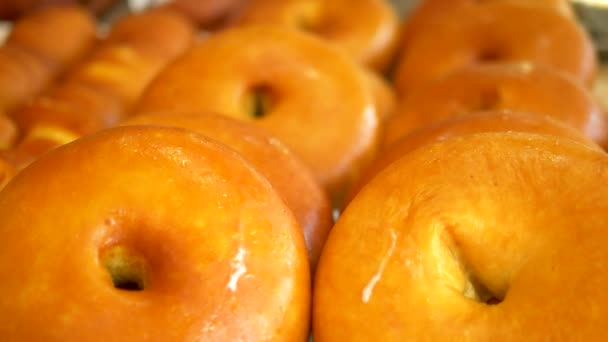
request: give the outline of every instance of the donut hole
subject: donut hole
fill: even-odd
[[[462,250],[461,246],[451,232],[453,228],[447,227],[444,231],[436,236],[434,247],[434,255],[441,274],[441,283],[456,293],[470,300],[486,305],[495,305],[501,303],[504,297],[504,293],[496,293],[490,290],[480,279],[477,274],[475,269],[466,257]]]
[[[480,50],[476,58],[477,62],[487,63],[498,62],[504,59],[505,59],[505,53],[501,49],[494,47],[489,47]]]
[[[132,291],[141,291],[148,287],[149,283],[149,268],[146,259],[138,253],[125,246],[118,245],[109,248],[103,252],[101,256],[102,262],[112,281],[114,288],[121,290]]]
[[[259,119],[268,115],[276,105],[276,94],[269,86],[262,84],[258,85],[255,85],[249,88],[246,92],[243,104],[245,114],[249,117]]]
[[[468,274],[463,293],[465,297],[480,303],[490,305],[496,305],[502,302],[502,298],[494,294],[475,277],[474,275]]]

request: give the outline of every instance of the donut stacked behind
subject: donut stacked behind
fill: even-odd
[[[388,0],[360,0],[356,1],[342,0],[325,1],[319,0],[251,0],[246,4],[236,20],[236,25],[259,24],[267,24],[283,26],[311,33],[319,36],[345,51],[353,58],[361,63],[377,70],[385,70],[392,61],[397,42],[398,22],[397,15]]]
[[[125,17],[115,24],[106,39],[98,45],[89,57],[69,72],[67,76],[54,86],[20,110],[12,114],[21,132],[21,139],[13,152],[15,163],[21,168],[46,151],[79,137],[114,125],[124,118],[149,82],[168,63],[188,48],[192,42],[194,34],[193,28],[185,18],[171,12],[158,10]]]
[[[523,61],[545,65],[565,72],[588,86],[594,81],[596,69],[596,56],[591,40],[582,27],[572,19],[562,15],[556,11],[537,6],[529,6],[501,1],[491,1],[480,5],[460,7],[434,20],[410,37],[403,47],[396,72],[396,86],[401,94],[407,94],[432,80],[450,73],[468,65],[493,61],[518,62]]]
[[[15,22],[5,43],[0,48],[0,112],[10,114],[40,93],[54,80],[85,56],[92,47],[96,38],[96,29],[94,20],[88,13],[77,7],[54,7],[34,12]]]
[[[608,147],[608,119],[588,89],[566,74],[545,66],[535,65],[528,63],[487,63],[476,65],[470,65],[428,83],[412,91],[399,102],[393,115],[387,124],[382,145],[386,147],[401,137],[423,126],[448,118],[488,110],[508,110],[523,111],[552,117],[570,125],[604,147]]]
[[[377,146],[379,121],[377,108],[367,80],[360,67],[339,50],[325,42],[310,35],[291,30],[267,26],[247,26],[218,33],[195,47],[163,71],[148,88],[136,110],[141,113],[164,111],[220,113],[254,123],[267,130],[283,142],[309,166],[320,183],[337,199],[362,168],[374,155]]]

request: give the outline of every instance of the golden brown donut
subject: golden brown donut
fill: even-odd
[[[381,171],[406,154],[416,149],[426,145],[453,137],[479,133],[494,132],[516,132],[546,134],[564,137],[581,142],[599,150],[602,149],[586,137],[579,131],[572,127],[551,117],[523,112],[499,110],[498,111],[478,112],[462,116],[453,117],[423,126],[402,137],[386,147],[363,173],[361,177],[349,191],[347,197],[347,204],[357,194],[364,185],[368,183]]]
[[[136,113],[164,112],[215,112],[252,122],[262,127],[282,141],[310,167],[318,180],[336,199],[357,173],[374,155],[378,139],[378,116],[372,95],[359,66],[338,50],[313,36],[296,31],[269,26],[250,26],[227,30],[212,36],[192,49],[160,73],[141,98]]]
[[[324,242],[333,224],[331,203],[327,195],[318,184],[307,167],[286,148],[280,141],[256,126],[224,116],[209,114],[183,114],[166,113],[141,115],[126,121],[121,125],[145,125],[178,127],[192,130],[224,144],[238,152],[262,174],[267,178],[291,210],[301,226],[307,246],[311,268],[314,272]]]
[[[8,37],[6,44],[14,44],[28,51],[48,63],[51,67],[63,70],[80,60],[92,47],[95,42],[96,34],[96,27],[94,19],[89,13],[77,6],[57,6],[34,12],[15,23]]]
[[[608,240],[608,190],[604,185],[608,175],[608,159],[604,153],[569,139],[550,136],[516,133],[488,133],[454,138],[413,151],[387,168],[369,183],[351,203],[333,229],[323,251],[315,278],[313,324],[314,341],[428,341],[602,340],[608,321],[608,270],[605,266],[608,250],[604,248]]]
[[[26,165],[42,153],[76,138],[116,124],[126,117],[132,106],[152,79],[170,62],[177,57],[190,46],[194,38],[194,30],[189,21],[181,16],[167,11],[154,11],[125,17],[118,22],[107,38],[83,63],[73,70],[57,85],[13,115],[24,136],[15,150],[15,163],[19,169]]]
[[[530,112],[550,116],[571,125],[604,147],[608,147],[608,127],[607,118],[589,91],[569,76],[549,68],[524,63],[520,64],[486,64],[469,66],[427,84],[413,91],[398,105],[394,115],[386,125],[383,146],[387,146],[417,128],[449,117],[487,110],[506,109]]]
[[[331,1],[315,0],[250,0],[244,7],[236,21],[236,25],[257,24],[265,24],[278,25],[310,32],[330,41],[341,48],[358,61],[366,65],[379,70],[384,70],[392,60],[397,44],[399,22],[395,11],[387,0],[335,0]]]
[[[475,6],[466,6],[456,9],[427,27],[424,32],[413,36],[402,49],[395,75],[396,86],[400,94],[407,94],[432,80],[469,65],[487,62],[530,62],[544,65],[564,71],[587,85],[594,81],[596,70],[596,58],[593,44],[583,28],[574,21],[554,11],[550,11],[536,6],[521,6],[506,2],[489,2]]]
[[[0,112],[0,150],[10,148],[13,144],[17,137],[17,128],[13,121],[5,115]]]
[[[418,34],[424,34],[428,27],[433,25],[434,20],[440,20],[443,15],[451,15],[451,12],[461,7],[470,6],[474,6],[491,2],[507,2],[516,4],[520,6],[536,6],[555,11],[568,17],[575,17],[569,1],[565,0],[467,0],[452,0],[448,1],[442,0],[422,0],[418,6],[406,17],[402,29],[402,44],[406,44],[414,36]]]
[[[0,335],[7,340],[34,341],[86,341],[95,340],[132,341],[144,339],[163,341],[271,341],[305,341],[309,331],[310,279],[304,239],[296,220],[266,179],[235,152],[220,144],[186,130],[155,127],[121,127],[94,134],[51,151],[17,175],[0,193],[0,231],[3,237],[0,243],[0,289],[5,295],[0,298],[0,317],[11,317],[0,324]]]
[[[92,46],[95,40],[95,22],[85,11],[74,7],[58,7],[37,12],[24,17],[16,22],[4,45],[0,49],[0,111],[9,114],[40,93],[56,78],[84,55]]]

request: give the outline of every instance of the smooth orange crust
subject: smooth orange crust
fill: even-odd
[[[451,15],[452,11],[464,6],[474,6],[491,2],[506,2],[515,4],[521,6],[537,6],[548,10],[552,10],[571,18],[575,18],[572,8],[567,0],[467,0],[452,0],[448,1],[442,0],[422,0],[418,6],[406,17],[402,27],[402,44],[406,44],[411,38],[418,34],[424,34],[424,31],[436,20],[440,20],[443,15]]]
[[[567,123],[604,147],[608,146],[608,125],[606,116],[589,91],[569,76],[546,67],[536,66],[526,63],[518,64],[498,64],[472,65],[429,83],[425,86],[413,91],[398,105],[394,115],[387,124],[382,146],[387,146],[417,128],[446,118],[478,111],[504,109],[531,112],[549,116]]]
[[[392,60],[397,46],[399,20],[397,15],[389,2],[385,0],[334,0],[330,1],[316,0],[254,0],[245,5],[237,20],[237,24],[272,24],[297,29],[315,34],[329,41],[342,49],[358,61],[375,69],[384,70]]]
[[[16,22],[4,45],[0,47],[0,110],[9,114],[43,91],[45,87],[84,55],[92,46],[95,40],[95,22],[85,11],[70,7],[58,7],[37,12],[24,17]]]
[[[454,138],[413,151],[380,173],[350,204],[330,234],[316,273],[314,297],[313,328],[315,342],[363,340],[388,341],[430,340],[434,341],[549,340],[602,340],[608,320],[608,267],[605,261],[608,257],[608,190],[603,186],[608,175],[608,159],[605,154],[569,139],[520,133],[490,133]]]
[[[0,269],[1,281],[0,316],[12,318],[0,322],[0,335],[9,340],[96,340],[133,341],[148,337],[160,341],[220,340],[279,341],[305,341],[309,330],[310,283],[309,270],[303,237],[295,218],[266,180],[235,152],[198,134],[180,129],[151,127],[120,127],[94,134],[50,152],[17,175],[0,194],[0,228],[3,238],[0,242]],[[115,288],[105,265],[106,254],[120,247],[137,257],[145,266],[145,287],[139,292]]]
[[[255,123],[268,131],[283,142],[309,165],[318,180],[334,196],[344,190],[360,169],[375,153],[378,137],[377,131],[379,118],[374,105],[374,99],[358,66],[346,56],[317,38],[296,31],[266,26],[251,26],[227,30],[212,36],[190,50],[186,54],[170,65],[151,83],[135,111],[141,113],[166,112],[210,112],[219,113]],[[258,88],[271,99],[269,108],[261,118],[256,118],[246,107],[247,100],[255,96]]]
[[[480,133],[495,132],[516,132],[546,134],[563,137],[578,141],[601,151],[601,148],[571,126],[550,117],[525,112],[505,111],[475,112],[468,115],[449,118],[419,128],[395,141],[382,150],[372,164],[363,172],[361,177],[349,191],[347,197],[347,203],[357,194],[364,185],[368,183],[381,171],[406,154],[416,149],[429,144],[445,140],[453,137]]]
[[[192,130],[224,144],[238,152],[262,174],[267,178],[291,210],[301,226],[308,250],[311,269],[315,269],[322,247],[333,224],[331,203],[327,195],[317,183],[314,177],[305,164],[293,155],[280,141],[256,126],[224,116],[209,114],[181,114],[167,113],[161,114],[140,115],[127,121],[121,125],[145,125],[178,127]]]
[[[432,80],[469,65],[488,61],[529,62],[549,66],[568,73],[584,84],[591,85],[595,78],[597,61],[592,41],[581,26],[574,21],[554,11],[550,11],[534,6],[524,6],[503,2],[490,2],[474,6],[465,6],[455,10],[435,21],[422,32],[413,36],[402,49],[395,75],[396,86],[400,94],[407,94]]]

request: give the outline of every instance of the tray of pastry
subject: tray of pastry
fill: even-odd
[[[35,1],[0,0],[0,16],[6,17],[0,67],[0,341],[307,341],[312,334],[315,341],[605,340],[608,323],[608,187],[608,118],[602,106],[605,72],[597,57],[605,52],[602,2],[555,0],[427,0],[423,2],[376,0],[265,0],[77,1],[85,6],[52,6],[26,11]]]

